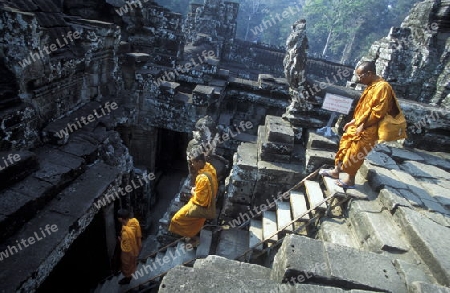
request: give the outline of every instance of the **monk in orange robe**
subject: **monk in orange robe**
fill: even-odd
[[[206,218],[195,218],[187,216],[188,212],[192,207],[193,205],[197,205],[206,207],[210,205],[212,200],[216,200],[215,197],[218,187],[217,177],[215,168],[211,164],[207,162],[203,153],[202,154],[189,158],[189,162],[192,168],[197,174],[195,182],[195,186],[192,190],[192,195],[188,203],[181,208],[173,217],[168,230],[171,232],[191,239],[190,243],[195,246],[199,245],[199,240],[196,235],[200,232],[205,222]],[[211,183],[208,176],[202,173],[208,173],[212,181]]]
[[[337,179],[336,184],[346,189],[350,189],[355,188],[355,177],[357,172],[363,163],[365,158],[375,145],[378,139],[378,123],[387,113],[397,115],[391,112],[398,109],[395,106],[395,94],[389,83],[376,74],[375,62],[364,61],[358,66],[355,72],[361,83],[367,85],[358,102],[354,114],[353,119],[344,126],[344,133],[341,139],[338,151],[335,156],[335,168],[331,170],[320,170],[319,174]],[[338,174],[342,172],[348,173],[348,178],[340,180]]]
[[[121,235],[119,237],[120,244],[121,250],[121,270],[124,278],[119,281],[121,285],[130,283],[132,275],[137,269],[137,259],[139,254],[142,247],[142,234],[139,222],[136,218],[131,218],[129,210],[122,210],[124,209],[118,211],[118,218],[122,225]]]

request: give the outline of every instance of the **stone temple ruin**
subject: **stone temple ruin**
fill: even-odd
[[[351,67],[308,57],[307,22],[300,20],[294,23],[284,49],[241,41],[235,38],[239,5],[232,1],[206,0],[201,4],[192,4],[186,18],[149,1],[100,0],[96,1],[0,0],[0,208],[0,292],[263,292],[450,292],[450,156],[448,152],[450,144],[450,0],[427,0],[416,4],[399,28],[392,28],[388,35],[372,45],[364,60],[375,60],[380,74],[393,85],[408,122],[408,137],[404,142],[378,145],[368,156],[357,177],[357,190],[344,191],[325,178],[310,175],[300,188],[292,187],[321,166],[333,164],[338,139],[317,134],[316,130],[326,125],[331,113],[321,108],[326,93],[337,94],[357,101],[361,90]],[[186,152],[201,145],[219,174],[218,219],[207,223],[201,233],[201,245],[195,249],[180,241],[166,248],[158,240],[164,238],[170,218],[186,201],[182,194],[189,191],[193,180],[186,163]],[[119,273],[115,255],[117,229],[116,211],[123,206],[131,209],[147,235],[134,278],[129,285],[118,286]],[[336,123],[337,132],[348,117],[341,116]]]

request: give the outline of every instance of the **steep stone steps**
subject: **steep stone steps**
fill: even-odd
[[[273,235],[276,234],[278,230],[277,217],[277,213],[272,211],[264,211],[263,214],[262,223],[263,229],[262,227],[263,233],[263,239],[270,245],[269,243],[272,243],[277,241],[278,239],[278,235]]]
[[[1,262],[6,266],[16,270],[3,270],[0,274],[0,280],[4,285],[5,292],[14,292],[19,289],[30,293],[45,279],[73,242],[86,228],[91,222],[93,218],[98,211],[93,204],[107,190],[109,186],[115,183],[121,173],[115,168],[99,162],[90,167],[66,188],[59,193],[39,211],[16,233],[10,237],[0,245],[0,251],[8,251],[10,255]],[[21,250],[18,243],[22,243]],[[52,231],[51,236],[47,230]],[[28,243],[29,248],[23,242]]]
[[[204,258],[209,252],[212,239],[212,232],[207,230],[202,230],[200,234],[201,241],[199,246],[195,248],[191,245],[185,243],[182,239],[175,244],[175,246],[171,246],[160,249],[156,254],[149,257],[144,260],[139,262],[136,272],[133,275],[130,284],[124,285],[119,285],[118,282],[124,277],[121,273],[117,275],[109,277],[99,284],[92,292],[95,293],[115,293],[138,292],[147,288],[151,288],[152,284],[156,282],[170,270],[178,265],[191,264],[197,259]]]
[[[277,229],[278,231],[282,230],[284,234],[285,233],[292,233],[293,231],[293,225],[291,224],[292,220],[291,206],[289,202],[279,201],[276,204]],[[281,238],[285,235],[280,235]]]

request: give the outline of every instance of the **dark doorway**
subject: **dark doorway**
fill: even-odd
[[[99,283],[97,282],[111,274],[107,252],[105,236],[105,225],[102,213],[97,213],[90,225],[87,228],[72,244],[61,260],[52,271],[49,276],[39,288],[36,292],[39,293],[87,293]]]
[[[158,131],[158,142],[156,156],[156,169],[161,171],[166,172],[170,170],[178,170],[188,172],[187,165],[186,154],[186,150],[189,140],[188,133],[178,132],[160,128]]]

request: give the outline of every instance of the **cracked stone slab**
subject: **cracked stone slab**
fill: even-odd
[[[402,278],[405,282],[410,292],[413,281],[419,281],[427,283],[432,283],[434,282],[433,278],[425,273],[423,265],[413,264],[404,261],[399,259],[394,259],[394,265]]]
[[[319,134],[314,131],[310,130],[308,130],[308,137],[306,149],[313,149],[324,150],[334,152],[338,149],[339,142],[337,138],[333,137],[327,137],[323,135]]]
[[[391,187],[395,189],[408,189],[408,185],[402,182],[398,181],[394,175],[391,171],[384,168],[373,166],[369,169],[367,177],[369,184],[374,190],[378,192],[382,189],[387,187]]]
[[[253,279],[249,277],[246,277],[246,274],[242,275],[238,278],[232,273],[226,271],[218,273],[209,269],[190,268],[183,266],[177,266],[168,272],[161,283],[158,292],[165,293],[181,292],[192,293],[200,293],[215,292],[219,293],[242,292],[261,292],[265,293],[274,292],[283,292],[283,284],[279,284],[269,279]]]
[[[225,272],[238,278],[245,275],[247,278],[256,279],[269,279],[271,273],[271,269],[258,265],[241,262],[228,259],[220,256],[214,255],[210,255],[203,259],[196,260],[194,265],[194,269],[204,269],[218,273]]]
[[[319,232],[322,240],[344,246],[356,248],[360,248],[354,237],[353,234],[345,220],[346,219],[332,218],[330,219],[326,218],[322,220]]]
[[[369,152],[370,153],[366,156],[366,160],[371,164],[375,166],[377,166],[389,169],[399,169],[398,165],[397,164],[390,156],[385,153],[377,151],[376,152],[376,149]]]
[[[428,192],[434,199],[440,203],[445,207],[450,210],[450,194],[449,189],[448,187],[440,186],[439,183],[445,180],[439,180],[437,184],[431,182],[425,181],[421,181],[420,183]]]
[[[277,282],[286,282],[291,280],[292,278],[297,279],[301,274],[304,278],[310,276],[308,279],[312,281],[329,277],[329,271],[325,254],[324,242],[306,237],[295,235],[289,235],[285,237],[279,250],[274,259],[272,267],[271,279]]]
[[[448,286],[450,285],[450,255],[448,252],[448,247],[450,247],[450,236],[449,229],[434,222],[418,212],[412,210],[404,207],[399,207],[394,214],[396,221],[401,227],[406,237],[415,250],[421,257],[423,261],[427,264],[437,281]]]
[[[389,213],[380,209],[378,212],[374,211],[362,211],[358,208],[355,208],[356,205],[351,205],[349,212],[349,216],[356,235],[358,235],[360,242],[374,252],[388,251],[401,252],[407,252],[409,248],[408,244],[403,239],[401,231],[396,225]],[[385,227],[391,227],[388,229]]]
[[[401,164],[400,163],[400,168],[405,171],[411,175],[415,178],[442,178],[448,180],[450,180],[450,174],[448,171],[444,170],[432,165],[430,165],[415,161],[407,161]],[[428,160],[427,163],[429,163]]]
[[[412,208],[412,206],[410,202],[397,193],[397,191],[393,189],[388,187],[388,188],[380,190],[379,197],[378,197],[383,206],[386,207],[389,211],[393,211],[394,210],[399,206],[403,206]]]
[[[423,282],[418,281],[412,283],[409,293],[450,293],[450,289],[449,287],[445,287],[434,284],[425,283]]]
[[[325,243],[326,256],[330,270],[331,277],[334,283],[343,287],[347,288],[369,290],[402,293],[406,293],[407,291],[405,284],[401,279],[392,263],[391,259],[382,255],[350,248],[329,243]]]
[[[392,147],[391,150],[391,154],[392,158],[396,161],[401,161],[401,162],[410,160],[413,161],[423,161],[425,160],[424,157],[419,154],[419,153],[404,149]]]

